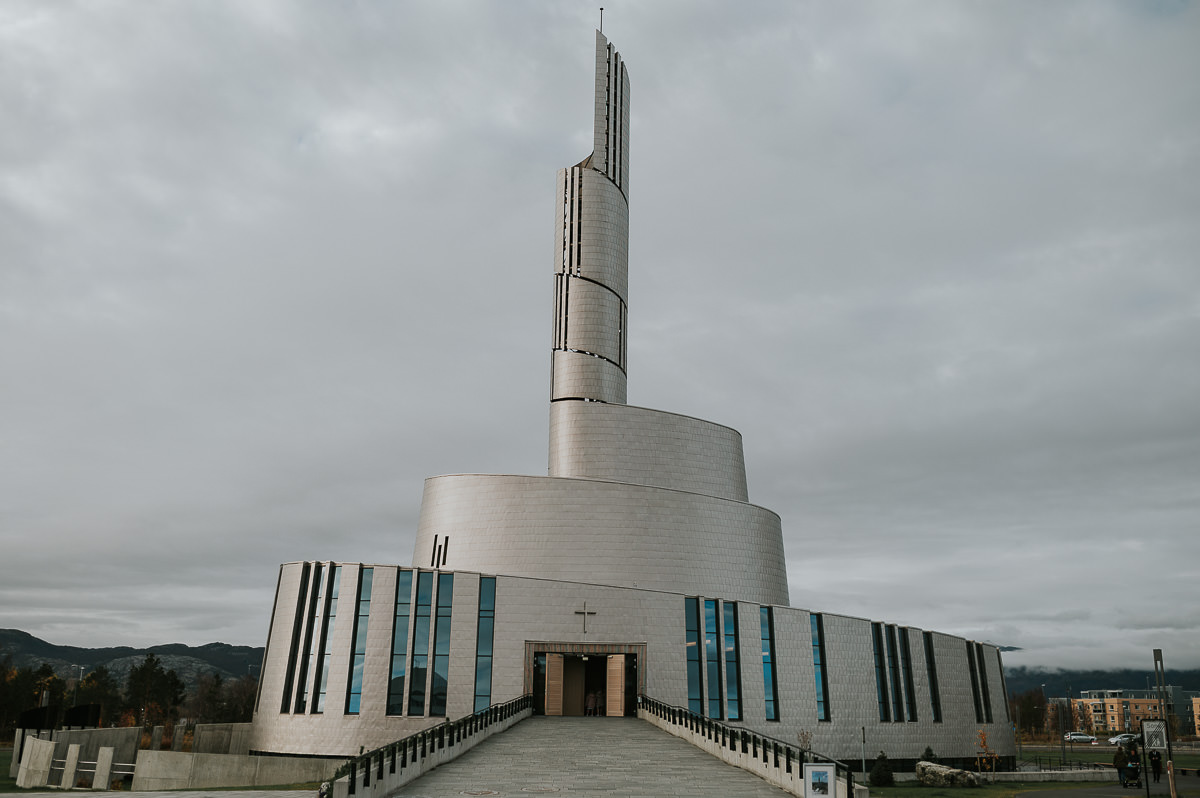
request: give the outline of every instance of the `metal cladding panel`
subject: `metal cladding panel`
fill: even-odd
[[[568,399],[589,399],[594,401],[623,404],[626,400],[626,376],[615,364],[591,355],[564,351],[554,351],[553,356],[553,400]]]
[[[681,491],[604,481],[505,475],[452,475],[427,479],[414,551],[414,562],[428,561],[436,538],[452,541],[444,567],[478,571],[719,596],[762,603],[787,604],[788,589],[779,516],[752,504]]]
[[[555,402],[551,407],[549,475],[554,476],[607,480],[689,491],[737,501],[749,501],[741,436],[735,429],[699,419],[645,408],[589,402]]]

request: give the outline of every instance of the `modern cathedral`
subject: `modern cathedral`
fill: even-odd
[[[941,633],[790,606],[780,516],[749,501],[740,433],[709,421],[626,404],[630,89],[625,63],[597,31],[593,152],[573,167],[558,170],[554,198],[553,333],[548,476],[457,474],[426,479],[411,566],[299,561],[281,566],[251,735],[251,749],[263,754],[349,756],[526,694],[544,715],[632,715],[643,696],[792,743],[805,734],[813,751],[849,761],[884,750],[892,760],[915,760],[928,746],[944,760],[974,758],[982,729],[1001,758],[1015,754],[998,647]]]

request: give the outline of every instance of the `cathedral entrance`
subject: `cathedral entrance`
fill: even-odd
[[[644,660],[644,644],[592,644],[540,643],[526,642],[526,691],[534,696],[534,713],[552,716],[636,716],[638,696],[644,683],[644,674],[639,666]]]

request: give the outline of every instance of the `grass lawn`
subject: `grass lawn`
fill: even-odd
[[[1073,762],[1111,764],[1115,751],[1112,746],[1095,746],[1077,745],[1073,751],[1068,746],[1067,753],[1067,762]],[[1045,766],[1050,762],[1059,762],[1061,753],[1059,748],[1025,746],[1023,759],[1030,762],[1039,761]],[[1200,753],[1189,751],[1175,750],[1173,762],[1176,769],[1187,769],[1191,778],[1191,772],[1200,769]]]
[[[1019,783],[984,785],[977,788],[951,787],[927,787],[910,781],[890,788],[870,787],[871,798],[1011,798],[1023,792],[1044,789],[1056,789],[1083,788],[1095,786],[1094,784],[1076,782],[1070,783]]]
[[[871,798],[1012,798],[1026,792],[1041,790],[1063,790],[1095,788],[1102,785],[1086,782],[1038,782],[983,785],[977,788],[951,787],[927,787],[911,782],[885,788],[870,787]],[[1179,783],[1178,798],[1200,798],[1200,779],[1190,778]],[[1131,794],[1144,795],[1141,791],[1134,790]],[[1194,779],[1196,786],[1191,786]]]
[[[5,748],[0,748],[0,793],[5,792],[18,792],[15,779],[9,777],[9,771],[13,755],[13,750],[10,746]]]

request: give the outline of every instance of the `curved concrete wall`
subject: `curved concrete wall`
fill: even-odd
[[[1000,652],[993,646],[942,634],[932,634],[933,661],[926,657],[922,629],[906,629],[912,645],[900,668],[912,674],[911,690],[905,690],[906,720],[880,720],[870,620],[822,613],[829,721],[817,721],[810,610],[773,606],[773,666],[777,684],[777,720],[766,721],[760,607],[754,603],[735,604],[742,726],[780,739],[793,741],[800,732],[812,733],[812,748],[854,763],[860,754],[862,728],[867,728],[872,751],[885,750],[892,759],[915,759],[930,745],[942,759],[975,757],[977,731],[987,730],[991,745],[1003,756],[1013,756],[1015,745],[1007,710]],[[255,716],[252,751],[345,756],[391,742],[415,730],[471,713],[475,688],[480,574],[456,571],[454,578],[446,716],[388,716],[386,699],[391,672],[398,567],[376,564],[365,643],[362,702],[358,714],[347,713],[344,700],[355,638],[343,615],[353,603],[359,564],[343,562],[339,611],[330,640],[329,700],[323,714],[280,712],[291,639],[302,639],[311,595],[302,580],[304,563],[283,565]],[[492,704],[517,698],[526,691],[527,644],[545,640],[570,645],[637,643],[646,645],[641,666],[647,695],[669,704],[687,707],[689,694],[684,596],[674,593],[532,578],[497,576],[496,581],[490,696]],[[982,654],[974,680],[970,659],[973,649]],[[591,614],[584,632],[579,613],[585,602]],[[976,695],[986,718],[976,718]],[[932,714],[935,704],[941,711],[940,721]],[[730,649],[721,647],[726,666]]]
[[[551,404],[549,476],[606,480],[694,492],[745,503],[748,499],[741,435],[734,429],[696,418],[644,408],[588,402],[557,402]]]
[[[427,478],[412,562],[432,562],[436,538],[446,551],[442,568],[477,571],[728,597],[732,600],[784,605],[789,601],[780,519],[775,513],[751,504],[694,493],[613,482],[545,477],[497,475],[452,475]]]

